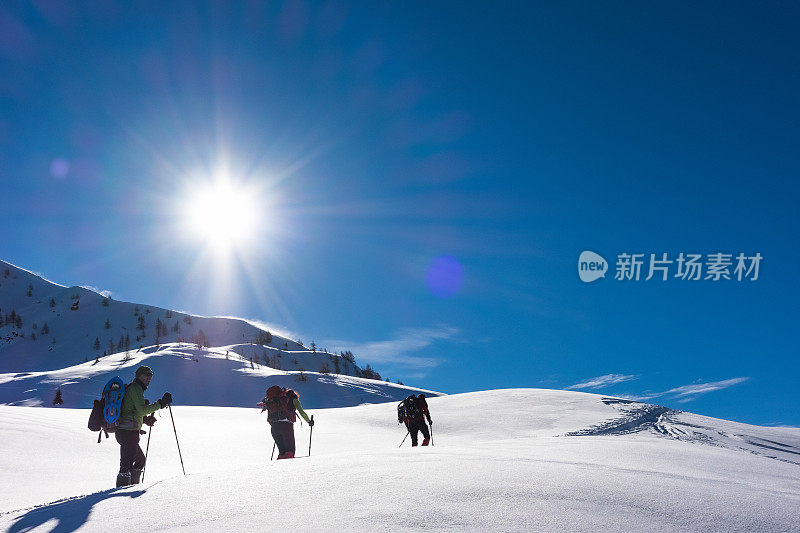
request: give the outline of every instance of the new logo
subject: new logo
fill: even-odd
[[[580,255],[578,263],[578,271],[581,281],[587,283],[592,282],[602,277],[604,277],[608,269],[608,263],[603,257],[596,253],[591,251],[583,251]]]

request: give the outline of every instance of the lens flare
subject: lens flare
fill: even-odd
[[[428,269],[426,278],[429,291],[434,295],[441,298],[449,298],[460,292],[463,282],[464,268],[455,257],[447,255],[436,258],[431,264]]]

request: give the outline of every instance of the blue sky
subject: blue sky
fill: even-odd
[[[205,314],[257,319],[331,350],[349,349],[392,379],[449,393],[505,387],[549,387],[634,397],[695,412],[758,424],[800,425],[797,391],[797,229],[800,60],[796,56],[798,8],[790,4],[715,4],[569,3],[356,3],[342,2],[120,3],[109,0],[88,7],[67,2],[13,2],[0,5],[0,257],[60,283],[91,285],[122,299]],[[620,253],[763,255],[758,280],[720,280],[579,281],[576,262],[584,249],[600,253],[612,269]],[[222,174],[247,195],[259,229],[223,252],[185,230],[186,211],[199,205],[196,195]]]

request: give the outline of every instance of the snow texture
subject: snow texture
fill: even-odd
[[[312,457],[270,462],[271,443],[265,418],[258,409],[175,405],[173,413],[187,474],[182,476],[170,415],[162,411],[153,431],[144,483],[130,488],[113,489],[119,449],[113,439],[96,445],[96,435],[86,429],[88,410],[0,406],[0,526],[1,530],[105,531],[123,524],[126,531],[252,531],[257,530],[344,531],[533,531],[795,531],[800,517],[800,429],[756,427],[669,410],[658,413],[654,406],[579,392],[527,389],[512,389],[436,397],[429,400],[434,423],[434,447],[398,447],[406,431],[396,424],[394,403],[315,410]],[[295,426],[299,456],[308,455],[309,427]]]

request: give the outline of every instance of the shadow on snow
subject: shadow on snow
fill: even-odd
[[[13,524],[7,531],[13,533],[28,531],[43,525],[52,520],[56,521],[50,533],[64,533],[73,532],[85,524],[94,506],[99,503],[110,498],[121,497],[137,498],[146,492],[145,490],[127,491],[120,489],[111,489],[83,496],[61,500],[35,507],[16,519]]]

